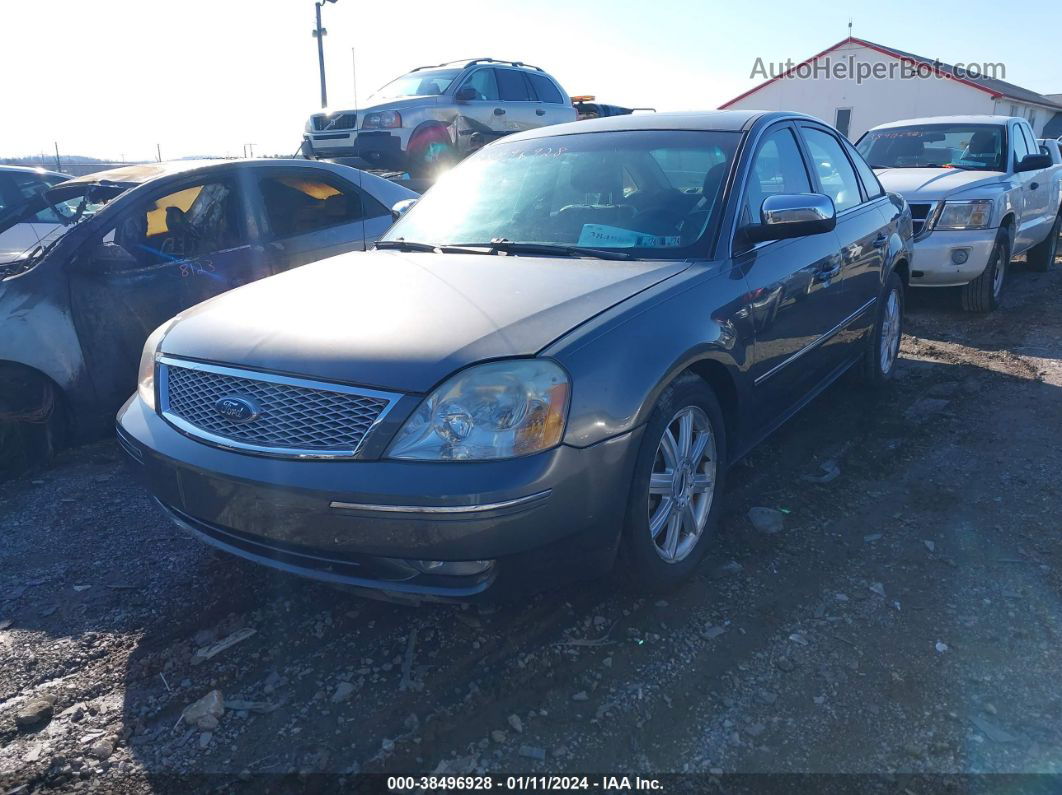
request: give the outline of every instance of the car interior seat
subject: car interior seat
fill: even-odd
[[[577,159],[570,176],[570,186],[575,193],[584,195],[584,203],[567,205],[557,212],[557,222],[564,239],[577,239],[586,224],[596,224],[622,226],[632,221],[636,209],[624,203],[622,166],[609,158],[584,156]]]

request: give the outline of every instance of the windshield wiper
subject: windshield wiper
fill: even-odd
[[[458,251],[462,249],[487,249],[487,253],[496,254],[500,253],[513,254],[533,254],[556,255],[575,257],[582,256],[608,260],[632,260],[632,255],[626,252],[608,250],[561,244],[538,243],[510,241],[505,239],[497,239],[487,243],[465,243],[448,245],[442,248],[449,250]]]
[[[434,253],[438,251],[438,246],[431,244],[413,241],[407,241],[400,238],[395,240],[379,240],[374,243],[373,248],[379,250],[385,250],[392,249],[404,251],[421,252],[430,252]]]

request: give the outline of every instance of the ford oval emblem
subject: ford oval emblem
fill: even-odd
[[[259,407],[251,400],[246,398],[233,396],[225,396],[217,400],[214,405],[216,411],[223,417],[231,422],[240,423],[249,422],[259,416]]]

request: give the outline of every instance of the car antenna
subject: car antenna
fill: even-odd
[[[352,61],[352,78],[354,101],[354,107],[355,127],[354,132],[355,152],[360,161],[360,138],[357,127],[358,123],[358,101],[356,59],[355,47],[351,47]],[[358,167],[359,199],[362,206],[361,216],[362,248],[363,253],[368,249],[366,237],[366,222],[365,218],[366,206],[363,184],[363,170]]]

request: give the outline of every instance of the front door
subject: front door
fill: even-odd
[[[750,374],[755,385],[757,422],[768,425],[804,397],[812,387],[839,363],[839,352],[830,343],[830,333],[844,316],[846,306],[838,239],[832,232],[784,240],[763,242],[736,251],[735,262],[745,275],[749,286],[747,308],[756,333]],[[792,125],[784,124],[767,131],[754,156],[742,196],[742,224],[759,223],[761,204],[768,195],[810,193],[814,189]]]
[[[189,180],[167,188],[154,198],[138,199],[114,226],[88,239],[68,265],[74,321],[87,365],[101,403],[116,409],[135,389],[136,372],[144,340],[156,327],[193,304],[268,274],[262,262],[255,259],[246,235],[245,208],[237,184],[230,175]]]
[[[275,272],[280,272],[311,262],[351,251],[363,251],[393,223],[390,210],[355,184],[321,169],[297,168],[264,168],[257,168],[252,194],[258,207],[256,214],[261,220],[263,239]]]
[[[457,126],[455,139],[459,154],[464,155],[512,131],[505,129],[507,111],[500,100],[498,85],[494,69],[490,67],[481,67],[472,72],[457,90],[458,92],[472,90],[474,98],[458,101],[459,116],[456,121]]]

